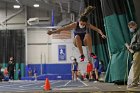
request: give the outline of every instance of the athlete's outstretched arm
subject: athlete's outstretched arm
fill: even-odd
[[[57,29],[52,31],[48,31],[47,34],[50,35],[54,33],[58,33],[65,30],[71,30],[77,27],[75,26],[77,25],[75,21],[74,23],[72,23],[63,27]]]
[[[94,26],[90,24],[88,24],[88,27],[93,30],[98,32],[101,36],[102,38],[106,38],[106,37],[100,29],[95,26]]]

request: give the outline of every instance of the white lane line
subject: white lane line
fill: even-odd
[[[55,81],[50,84],[54,84],[60,82],[62,81],[60,81]]]
[[[59,86],[55,86],[56,88],[64,87],[67,86],[71,82],[71,80],[66,83],[65,85],[59,85]],[[83,84],[83,86],[77,86],[77,87],[84,87],[84,86],[89,86],[88,85],[80,80],[79,80]],[[73,85],[69,85],[69,87],[73,86]],[[75,86],[76,87],[76,86]]]
[[[71,81],[71,80],[67,82],[64,86],[67,86]]]
[[[58,91],[56,90],[63,91],[61,90],[66,90],[70,91],[74,89],[72,88],[55,88],[52,90]]]
[[[57,83],[62,82],[60,81],[55,81],[51,83],[51,85]],[[43,87],[44,87],[44,85],[40,86]]]
[[[84,87],[84,85],[82,86],[77,86],[69,85],[68,87],[78,88],[83,87]],[[60,86],[54,86],[57,88],[61,88],[65,86],[63,85],[58,85]]]
[[[28,90],[26,89],[19,88],[11,87],[7,87],[9,88],[4,87],[4,89],[7,89],[8,91],[17,90]]]
[[[78,80],[86,86],[89,86],[87,84],[80,80]]]
[[[37,82],[33,81],[29,82],[30,81],[27,81],[23,82],[18,82],[20,83],[14,82],[12,82],[2,83],[7,85],[0,85],[0,87],[5,87],[17,85],[21,85],[22,83],[23,86],[29,84],[27,83],[35,84]],[[41,83],[41,82],[40,81],[40,83]]]
[[[64,85],[54,86],[58,88],[66,86],[71,82],[71,80],[69,81],[65,84]]]
[[[37,83],[29,84],[28,84],[20,86],[18,87],[23,87],[33,85],[41,84],[43,82],[35,82]]]
[[[19,84],[15,84],[5,85],[0,86],[1,87],[5,87],[17,85],[22,85],[18,83]],[[8,83],[7,82],[7,84],[8,84]]]

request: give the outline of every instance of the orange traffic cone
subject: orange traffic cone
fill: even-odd
[[[50,90],[51,90],[50,86],[50,82],[49,82],[48,78],[46,78],[44,88],[45,91]]]

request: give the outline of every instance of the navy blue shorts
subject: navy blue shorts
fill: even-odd
[[[74,33],[74,38],[76,35],[80,36],[80,38],[82,42],[82,46],[86,46],[84,44],[84,38],[86,33]]]

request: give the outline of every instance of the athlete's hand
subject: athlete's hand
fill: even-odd
[[[101,38],[106,39],[106,36],[104,34],[100,36],[103,37]]]
[[[47,33],[49,35],[53,34],[53,32],[49,30]]]

